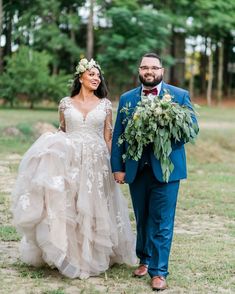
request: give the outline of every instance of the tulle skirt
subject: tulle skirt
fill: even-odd
[[[126,263],[131,265],[136,263],[135,248],[135,238],[131,229],[127,202],[123,196],[111,173],[108,150],[105,144],[101,139],[88,141],[74,134],[71,136],[62,132],[55,133],[45,133],[34,143],[24,156],[20,164],[16,184],[12,194],[13,198],[12,210],[14,224],[22,235],[20,250],[22,260],[31,265],[40,266],[45,263],[57,268],[64,275],[71,278],[85,278],[98,275],[106,270],[114,263]]]

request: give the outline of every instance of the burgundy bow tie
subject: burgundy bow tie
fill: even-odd
[[[148,94],[157,95],[158,93],[158,92],[157,88],[155,88],[148,90],[149,89],[144,89],[143,92],[145,96],[150,95]]]

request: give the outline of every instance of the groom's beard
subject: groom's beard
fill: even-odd
[[[154,87],[159,84],[162,80],[163,78],[163,74],[162,74],[159,76],[155,77],[154,75],[150,74],[140,75],[139,73],[139,79],[142,84],[147,87]],[[154,79],[152,81],[148,81],[147,78],[148,76],[152,76]]]

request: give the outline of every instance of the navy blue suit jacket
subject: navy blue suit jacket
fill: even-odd
[[[118,138],[124,131],[126,125],[122,123],[126,116],[126,114],[120,111],[127,103],[131,103],[131,108],[135,108],[137,104],[141,98],[141,86],[140,86],[123,94],[120,98],[116,121],[114,129],[112,145],[111,160],[112,172],[116,172],[121,171],[126,173],[125,178],[125,183],[132,183],[136,176],[139,162],[131,159],[128,159],[124,162],[121,156],[126,153],[127,149],[127,143],[123,143],[120,147],[118,144]],[[170,159],[174,165],[174,169],[169,178],[169,182],[186,178],[187,177],[186,160],[184,145],[187,142],[178,142],[172,144],[172,151],[170,155]],[[189,93],[185,90],[165,83],[163,81],[161,91],[159,95],[160,96],[164,94],[164,90],[166,90],[174,97],[173,100],[179,104],[187,106],[190,109],[192,109],[192,105],[190,101]],[[154,155],[153,150],[150,154],[151,163],[154,175],[158,181],[163,182],[161,166],[159,161]],[[193,120],[197,124],[196,116],[192,116]]]

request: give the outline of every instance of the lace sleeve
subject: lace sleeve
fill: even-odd
[[[67,97],[66,97],[62,99],[61,100],[58,107],[59,113],[59,119],[60,123],[59,126],[58,131],[62,131],[64,132],[66,131],[65,120],[64,116],[64,112],[66,108],[66,102],[67,98],[66,100]]]
[[[112,105],[111,101],[105,98],[106,99],[105,104],[106,117],[104,127],[104,138],[108,147],[108,148],[111,153],[111,147],[112,133],[113,129],[112,124]]]
[[[112,104],[110,100],[106,99],[105,103],[106,105],[105,106],[106,110],[106,114],[108,115],[112,114]]]
[[[66,100],[67,97],[63,98],[62,98],[59,103],[58,109],[60,110],[58,111],[63,113],[65,111],[66,107],[66,102],[67,98]]]
[[[106,116],[105,127],[106,128],[112,131],[113,130],[112,123],[112,105],[111,101],[106,98],[105,103]]]

